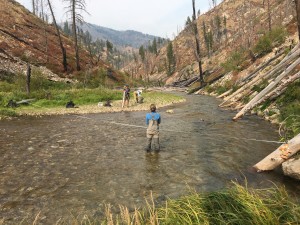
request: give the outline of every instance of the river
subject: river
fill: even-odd
[[[118,212],[118,204],[123,205],[131,209],[145,205],[145,200],[152,193],[155,202],[162,203],[168,198],[177,198],[188,193],[192,190],[203,192],[219,190],[229,185],[232,180],[243,184],[246,178],[249,186],[257,188],[273,187],[274,183],[278,185],[285,185],[288,190],[299,197],[300,183],[284,176],[280,168],[271,172],[257,173],[251,172],[250,168],[268,154],[276,149],[280,144],[253,140],[268,140],[279,141],[278,132],[275,126],[255,116],[247,116],[235,123],[231,119],[235,113],[218,108],[219,100],[209,96],[199,96],[189,95],[186,102],[158,109],[162,117],[160,140],[161,148],[160,154],[146,154],[143,149],[146,142],[145,131],[145,117],[145,112],[127,112],[98,114],[53,116],[46,116],[38,118],[26,117],[0,122],[1,170],[0,197],[0,217],[4,224],[18,224],[22,221],[31,224],[38,213],[38,224],[53,224],[57,221],[68,221],[73,217],[87,215],[93,217],[102,217],[104,204],[111,204],[114,211]],[[175,113],[166,113],[167,109],[172,109]]]

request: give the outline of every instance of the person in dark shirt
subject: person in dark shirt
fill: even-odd
[[[124,108],[125,104],[128,108],[129,106],[130,94],[130,90],[129,85],[125,85],[123,91],[123,101],[122,108]]]
[[[153,140],[153,148],[155,152],[159,152],[160,148],[159,139],[159,126],[161,122],[161,118],[160,114],[156,112],[156,106],[153,104],[150,105],[150,110],[151,112],[146,114],[146,118],[147,130],[146,134],[147,136],[147,142],[145,150],[148,152],[152,151],[151,150],[151,146]]]

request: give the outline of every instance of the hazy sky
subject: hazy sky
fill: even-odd
[[[133,30],[166,38],[167,37],[173,39],[173,36],[177,34],[178,29],[182,29],[187,17],[192,15],[192,0],[112,0],[86,0],[87,10],[90,15],[84,13],[83,15],[86,22],[118,30]],[[64,5],[61,0],[52,0],[52,2],[56,17],[58,22],[62,22],[66,20]],[[200,9],[201,13],[207,11],[209,8],[209,3],[212,0],[196,0],[196,12]],[[16,0],[19,2],[31,11],[32,11],[31,0]]]

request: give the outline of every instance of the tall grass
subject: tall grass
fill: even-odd
[[[283,124],[284,129],[284,133],[285,139],[289,139],[293,137],[299,133],[300,131],[300,81],[296,81],[296,82],[289,86],[283,95],[276,100],[276,104],[277,104],[280,110],[280,119]]]
[[[139,209],[135,209],[130,212],[129,209],[123,206],[119,206],[119,214],[113,213],[111,205],[107,205],[104,210],[104,218],[100,219],[96,219],[85,215],[81,217],[73,217],[72,222],[60,221],[55,224],[84,224],[93,225],[97,224],[110,225],[130,224],[137,225],[168,225],[199,224],[207,225],[211,224],[216,225],[266,225],[299,224],[300,218],[300,204],[291,198],[283,187],[275,187],[267,189],[252,189],[235,183],[232,187],[219,191],[207,193],[193,193],[175,200],[170,199],[162,206],[157,207],[154,203],[152,196],[146,203],[146,207]]]

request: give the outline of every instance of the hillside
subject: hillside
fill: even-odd
[[[66,50],[68,67],[68,71],[64,72],[62,64],[62,55],[57,34],[54,25],[46,23],[38,17],[34,15],[24,7],[15,1],[13,0],[0,0],[0,69],[1,79],[14,74],[21,74],[26,71],[27,63],[33,66],[40,68],[42,72],[50,79],[54,80],[58,80],[62,78],[71,78],[82,79],[82,72],[76,72],[74,46],[72,39],[69,37],[62,35],[62,41]],[[114,80],[120,80],[124,78],[118,72],[111,70],[109,65],[100,60],[97,61],[91,57],[88,51],[81,47],[79,52],[81,69],[84,71],[88,68],[95,68],[111,71],[109,72],[114,78]]]
[[[146,45],[150,42],[149,41],[153,42],[154,38],[158,39],[159,37],[147,34],[144,34],[140,32],[132,30],[120,31],[108,28],[93,24],[88,23],[81,26],[81,27],[84,31],[88,31],[91,35],[94,41],[98,39],[106,41],[107,40],[120,47],[128,46],[136,48],[138,48],[142,45]]]
[[[210,72],[217,71],[222,74],[221,62],[223,64],[233,51],[239,51],[241,48],[246,49],[251,49],[268,29],[268,6],[261,1],[255,0],[250,2],[231,0],[225,0],[216,7],[204,14],[200,15],[197,19],[197,25],[199,33],[201,45],[201,57],[204,71]],[[180,80],[188,79],[198,73],[198,67],[196,62],[194,36],[189,26],[186,26],[172,42],[176,65],[175,70],[172,74],[168,74],[167,67],[167,47],[162,48],[157,56],[150,55],[146,61],[142,63],[130,65],[123,70],[130,72],[137,71],[132,75],[137,77],[143,76],[155,81],[160,80],[167,84]],[[290,0],[286,1],[280,1],[270,0],[270,5],[271,25],[273,28],[281,26],[285,27],[290,36],[294,35],[296,31],[294,3]],[[212,36],[209,50],[206,42],[208,34]],[[206,30],[206,35],[204,38],[204,23]]]

